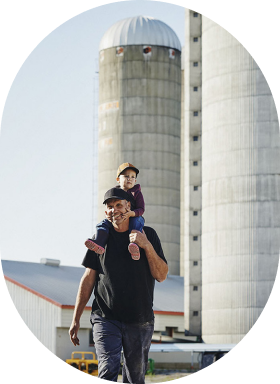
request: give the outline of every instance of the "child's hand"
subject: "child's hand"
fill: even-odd
[[[126,220],[130,218],[131,217],[135,216],[134,212],[132,211],[127,211],[127,212],[122,214],[122,219],[123,217],[125,221]]]
[[[113,217],[112,212],[108,213],[108,215],[105,211],[105,218],[112,223],[113,221]]]

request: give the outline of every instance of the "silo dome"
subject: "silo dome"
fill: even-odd
[[[137,16],[124,19],[116,23],[108,29],[101,40],[99,48],[100,51],[114,47],[132,45],[142,45],[147,44],[172,48],[181,51],[181,44],[176,34],[168,25],[161,21],[151,17],[141,16]]]

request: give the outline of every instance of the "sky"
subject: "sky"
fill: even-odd
[[[83,242],[94,233],[96,222],[97,178],[97,137],[96,133],[97,121],[98,83],[98,61],[99,43],[102,37],[111,25],[124,18],[139,15],[151,16],[166,22],[175,32],[184,46],[184,8],[169,3],[134,1],[104,5],[82,13],[61,25],[48,35],[34,49],[22,65],[17,74],[9,92],[3,113],[0,142],[0,186],[1,190],[0,211],[0,246],[2,259],[35,262],[40,262],[40,258],[52,258],[61,260],[61,265],[80,266],[86,250]]]

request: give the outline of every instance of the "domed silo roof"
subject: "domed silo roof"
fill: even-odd
[[[152,45],[168,47],[181,51],[181,44],[176,34],[168,25],[161,21],[151,17],[141,16],[127,18],[116,23],[108,29],[102,38],[99,47],[99,51],[114,47],[132,45]]]

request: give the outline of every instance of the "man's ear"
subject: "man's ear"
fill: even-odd
[[[130,211],[131,209],[131,202],[129,201],[127,201],[127,206]]]
[[[120,178],[118,176],[116,179],[119,184],[120,182]]]

